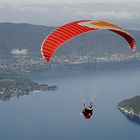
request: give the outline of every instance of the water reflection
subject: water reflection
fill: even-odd
[[[140,126],[140,118],[134,115],[132,115],[126,114],[122,112],[126,117],[127,119],[133,123],[134,123]]]
[[[132,123],[125,118],[120,112],[117,108],[117,105],[122,99],[127,98],[139,93],[140,89],[139,82],[140,84],[140,78],[139,71],[124,71],[109,73],[111,72],[97,73],[93,72],[89,73],[87,65],[87,72],[84,71],[77,68],[77,66],[73,72],[70,68],[66,68],[59,70],[57,69],[53,71],[47,71],[44,73],[32,73],[28,78],[39,83],[46,83],[49,85],[58,85],[60,89],[55,91],[56,94],[32,94],[32,96],[25,96],[19,99],[13,98],[15,99],[0,104],[0,117],[1,123],[0,127],[1,137],[2,140],[6,140],[10,139],[13,140],[18,139],[23,140],[27,139],[34,140],[42,140],[49,139],[58,140],[56,139],[65,140],[75,140],[79,139],[81,140],[90,139],[103,140],[120,140],[122,139],[131,140],[135,137],[135,140],[139,140],[139,135],[140,127]],[[94,109],[93,116],[90,120],[86,121],[80,115],[83,105],[81,100],[91,94],[89,93],[93,94],[94,100]]]

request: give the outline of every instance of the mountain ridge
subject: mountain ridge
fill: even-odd
[[[42,42],[47,35],[53,31],[56,27],[50,27],[42,25],[36,25],[25,23],[14,23],[6,22],[4,23],[0,23],[0,57],[11,57],[13,53],[11,53],[13,49],[26,49],[28,50],[28,54],[34,56],[38,55],[37,56],[41,57],[40,49]],[[101,31],[89,32],[76,37],[74,39],[70,40],[62,46],[62,48],[57,51],[56,55],[79,55],[79,51],[82,55],[85,53],[96,53],[100,54],[101,50],[102,52],[113,53],[110,51],[113,51],[117,53],[126,51],[131,52],[130,49],[125,48],[124,46],[128,45],[121,37],[113,33],[108,31],[103,30]],[[129,31],[136,39],[137,46],[139,46],[140,42],[138,38],[139,36],[140,31],[131,30]],[[137,47],[138,52],[139,51],[139,47]],[[90,47],[93,46],[95,47]]]

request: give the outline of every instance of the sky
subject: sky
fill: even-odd
[[[4,3],[8,3],[19,2],[17,3],[21,2],[19,3],[58,3],[56,4],[61,3],[137,3],[138,2],[139,4],[140,1],[138,0],[99,0],[101,1],[97,0],[85,0],[87,1],[83,0],[30,0],[31,1],[29,2],[29,0],[4,0],[0,0],[0,2]]]
[[[140,0],[100,0],[102,1],[94,0],[42,0],[30,0],[30,2],[27,0],[0,0],[0,22],[8,22],[23,23],[27,23],[43,25],[52,26],[59,26],[67,22],[73,21],[74,20],[85,19],[100,20],[104,20],[112,22],[112,21],[119,24],[125,23],[134,24],[139,24],[140,18]]]

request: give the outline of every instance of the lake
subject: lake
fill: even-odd
[[[15,97],[12,98],[8,101],[4,102],[0,101],[0,136],[1,140],[68,140],[86,140],[90,139],[101,140],[133,140],[131,139],[139,140],[140,125],[127,119],[117,108],[117,104],[124,99],[132,97],[136,95],[140,95],[140,73],[140,68],[133,69],[129,67],[125,69],[119,69],[119,64],[116,69],[115,64],[109,71],[108,69],[104,70],[103,68],[98,70],[94,70],[92,64],[86,65],[81,66],[77,65],[65,66],[61,66],[57,68],[53,67],[46,71],[42,72],[36,72],[27,74],[26,76],[31,79],[39,83],[45,83],[49,85],[57,85],[59,90],[53,91],[43,92],[38,92],[31,94],[27,96]],[[90,102],[92,99],[94,107],[94,114],[90,120],[85,120],[80,114],[83,108],[83,102]]]

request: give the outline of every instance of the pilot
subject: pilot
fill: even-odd
[[[90,119],[93,114],[93,106],[92,101],[89,106],[90,107],[85,107],[85,102],[84,105],[84,110],[83,108],[82,113],[85,119]]]

